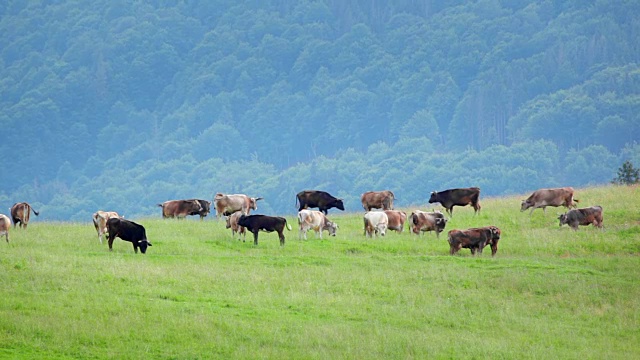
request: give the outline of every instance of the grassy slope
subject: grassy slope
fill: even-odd
[[[640,350],[640,187],[603,187],[577,190],[582,206],[600,204],[604,209],[605,231],[583,226],[578,232],[558,227],[555,207],[544,214],[537,209],[532,216],[518,211],[521,197],[483,199],[481,216],[474,216],[471,208],[456,208],[447,229],[495,224],[504,231],[497,256],[491,259],[489,250],[474,259],[465,248],[460,256],[450,257],[445,235],[438,239],[431,233],[421,237],[393,233],[382,239],[364,239],[360,214],[329,214],[341,226],[337,238],[298,240],[293,215],[288,220],[293,226],[284,249],[278,246],[277,235],[261,233],[258,247],[232,239],[223,221],[141,219],[153,244],[146,255],[134,254],[130,243],[117,240],[111,253],[99,243],[92,224],[41,223],[34,216],[28,231],[12,230],[10,244],[0,243],[0,357],[53,358],[333,358],[472,358],[639,358]]]

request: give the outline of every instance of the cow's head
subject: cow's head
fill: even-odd
[[[153,245],[147,240],[148,239],[138,240],[138,247],[139,247],[142,254],[145,254],[148,247]]]
[[[436,191],[432,191],[428,202],[431,203],[439,202],[438,199],[438,193]]]
[[[568,220],[567,213],[563,213],[565,214],[560,214],[558,217],[559,222],[559,226],[562,226],[564,224],[568,224]]]
[[[491,240],[499,240],[501,235],[501,231],[498,227],[494,226],[490,226],[489,229],[491,233]]]
[[[330,236],[336,236],[336,232],[338,228],[338,225],[335,223],[327,220],[325,227],[328,231]]]
[[[255,210],[257,210],[257,201],[264,199],[261,197],[253,197],[251,198],[250,199],[250,209]]]
[[[521,205],[521,209],[520,211],[522,212],[533,206],[533,202],[532,204],[529,200],[522,200]]]
[[[443,231],[445,227],[448,220],[446,218],[442,217],[443,218],[438,217],[436,218],[435,219],[435,223],[436,231],[439,233]]]
[[[381,236],[385,236],[386,234],[387,224],[377,224],[376,227],[376,232],[380,234]]]
[[[332,202],[331,206],[332,206],[338,209],[343,211],[345,210],[344,206],[343,201],[342,199],[336,199]]]

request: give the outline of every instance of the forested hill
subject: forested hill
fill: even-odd
[[[0,2],[0,152],[5,160],[0,171],[0,210],[18,201],[30,201],[47,219],[86,220],[97,209],[114,210],[133,216],[160,214],[156,204],[169,199],[198,197],[211,200],[216,192],[239,192],[265,197],[262,213],[293,213],[296,192],[305,189],[323,189],[345,198],[348,210],[359,211],[358,196],[366,190],[393,189],[402,205],[426,203],[429,191],[460,186],[481,186],[483,196],[526,192],[538,187],[607,183],[625,159],[640,165],[640,4],[636,1],[400,0],[125,1],[19,1]]]

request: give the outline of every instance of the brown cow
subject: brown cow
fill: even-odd
[[[29,220],[31,210],[37,216],[40,214],[32,208],[29,204],[25,202],[16,203],[12,206],[10,211],[13,222],[15,228],[20,222],[20,227],[25,228],[27,227]]]
[[[228,216],[237,211],[241,211],[242,214],[247,215],[249,214],[251,210],[257,210],[257,201],[262,200],[262,197],[250,197],[244,194],[232,194],[226,195],[221,193],[217,193],[214,198],[214,202],[217,219],[221,216]]]
[[[389,190],[385,190],[383,191],[372,191],[366,192],[361,195],[361,203],[366,213],[372,209],[393,210],[393,202],[395,197],[393,193]]]
[[[477,252],[481,254],[484,247],[491,244],[492,256],[496,254],[498,249],[497,245],[501,235],[500,229],[494,226],[487,226],[489,227],[477,228],[473,228],[465,230],[457,230],[455,229],[448,232],[448,241],[450,245],[450,254],[453,255],[457,253],[461,248],[469,248],[474,257]]]
[[[117,212],[109,211],[102,211],[100,210],[94,213],[92,217],[94,226],[98,234],[98,238],[101,244],[103,241],[103,235],[107,233],[107,221],[111,218],[121,218]]]
[[[572,187],[564,187],[562,188],[558,188],[540,189],[535,191],[525,200],[521,201],[521,213],[531,207],[530,216],[536,208],[542,208],[544,213],[546,214],[546,207],[551,206],[555,207],[562,206],[569,208],[573,208],[577,207],[575,203],[580,201],[573,198],[574,190]]]
[[[405,223],[407,218],[407,214],[405,212],[396,210],[387,210],[383,211],[387,214],[388,220],[388,229],[391,230],[397,231],[398,233],[402,233],[404,228]]]
[[[9,242],[9,230],[11,226],[11,223],[10,218],[3,214],[0,214],[0,236],[5,235],[6,241],[8,244]]]
[[[230,228],[232,232],[232,237],[235,238],[235,234],[239,234],[238,240],[240,240],[240,236],[242,237],[242,241],[245,242],[246,229],[238,224],[239,217],[243,214],[239,211],[237,211],[232,214],[226,217],[226,228],[228,229]]]
[[[480,188],[476,187],[469,188],[450,189],[438,192],[432,192],[428,203],[434,203],[439,202],[446,210],[452,217],[453,206],[465,206],[470,204],[473,207],[476,214],[480,211],[481,207],[479,202]]]
[[[448,220],[444,216],[440,211],[429,212],[425,212],[420,210],[414,210],[409,217],[409,224],[412,234],[421,234],[428,231],[435,231],[437,239],[439,235],[444,229]]]
[[[577,231],[579,225],[586,226],[592,223],[595,227],[602,228],[603,226],[603,210],[601,206],[594,206],[586,208],[573,209],[564,214],[559,215],[559,225],[567,224],[575,231]]]
[[[156,204],[160,207],[162,207],[162,214],[163,218],[184,218],[189,215],[197,215],[202,211],[202,207],[200,203],[197,199],[192,199],[188,200],[174,200],[166,201],[161,204]]]

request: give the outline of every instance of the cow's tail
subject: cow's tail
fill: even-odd
[[[29,206],[31,210],[36,216],[39,216],[39,212],[36,211],[33,207]]]
[[[292,229],[292,228],[285,219],[285,224],[288,230],[291,231]]]
[[[297,209],[299,209],[299,198],[296,194],[296,198],[295,207]]]
[[[157,204],[158,207],[163,207],[163,204]]]

